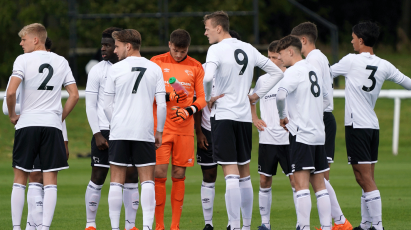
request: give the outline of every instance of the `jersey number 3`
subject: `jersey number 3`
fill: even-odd
[[[248,57],[246,53],[241,49],[236,49],[234,53],[234,56],[236,61],[239,65],[243,65],[242,69],[240,71],[239,75],[243,75],[245,70],[246,70],[248,63]],[[243,60],[240,60],[238,56],[239,56],[240,52],[243,56]]]
[[[364,92],[369,92],[373,90],[374,89],[376,84],[376,80],[374,76],[378,68],[379,67],[375,66],[367,65],[366,69],[372,70],[371,74],[368,79],[372,80],[372,85],[369,87],[363,85],[362,90],[366,91]]]
[[[146,68],[140,67],[133,67],[131,71],[133,72],[138,71],[140,72],[136,79],[136,81],[133,88],[132,93],[132,94],[136,94],[138,87],[143,76],[146,70]]]
[[[53,75],[54,71],[52,66],[48,64],[41,64],[39,68],[39,73],[43,73],[43,71],[46,67],[49,71],[45,79],[39,87],[38,90],[53,90],[54,86],[47,86],[47,84],[50,80]]]

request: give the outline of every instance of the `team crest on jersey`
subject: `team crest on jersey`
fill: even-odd
[[[93,160],[95,163],[99,163],[99,158],[94,156],[93,155]]]
[[[200,162],[201,162],[201,156],[197,156],[197,161]]]
[[[258,171],[261,171],[261,165],[258,165]]]
[[[170,70],[171,69],[166,68],[165,67],[164,72],[168,73]]]
[[[189,76],[194,76],[193,72],[189,70],[185,70],[185,73]]]

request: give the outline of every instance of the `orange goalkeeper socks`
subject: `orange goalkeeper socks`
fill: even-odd
[[[155,212],[156,230],[163,230],[165,229],[164,224],[164,212],[166,197],[166,182],[167,178],[155,178],[155,193],[156,205]]]
[[[185,188],[185,177],[181,179],[172,178],[173,184],[172,183],[171,199],[172,213],[172,217],[171,230],[179,230],[179,224],[182,211],[184,198]]]

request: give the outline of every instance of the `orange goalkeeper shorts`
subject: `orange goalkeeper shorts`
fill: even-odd
[[[183,167],[194,167],[194,136],[190,136],[169,134],[163,134],[162,139],[162,144],[160,148],[156,150],[156,165],[169,164],[170,160],[170,156],[172,159],[172,165]]]

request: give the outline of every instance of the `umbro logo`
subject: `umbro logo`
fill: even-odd
[[[265,207],[259,207],[260,211],[265,211]]]
[[[36,206],[42,207],[43,206],[43,202],[42,201],[38,201],[37,203],[36,201]]]
[[[139,205],[139,201],[133,201],[132,204],[138,206]]]
[[[202,202],[205,203],[209,203],[210,201],[210,199],[209,198],[206,198],[202,199]]]
[[[97,207],[97,203],[95,202],[89,202],[89,206],[95,207],[96,205]]]
[[[189,164],[190,163],[194,160],[190,158],[191,159],[188,159]]]
[[[165,67],[164,72],[168,73],[170,70],[171,69],[166,68]]]
[[[189,76],[194,76],[193,72],[189,70],[185,70],[185,73]]]

